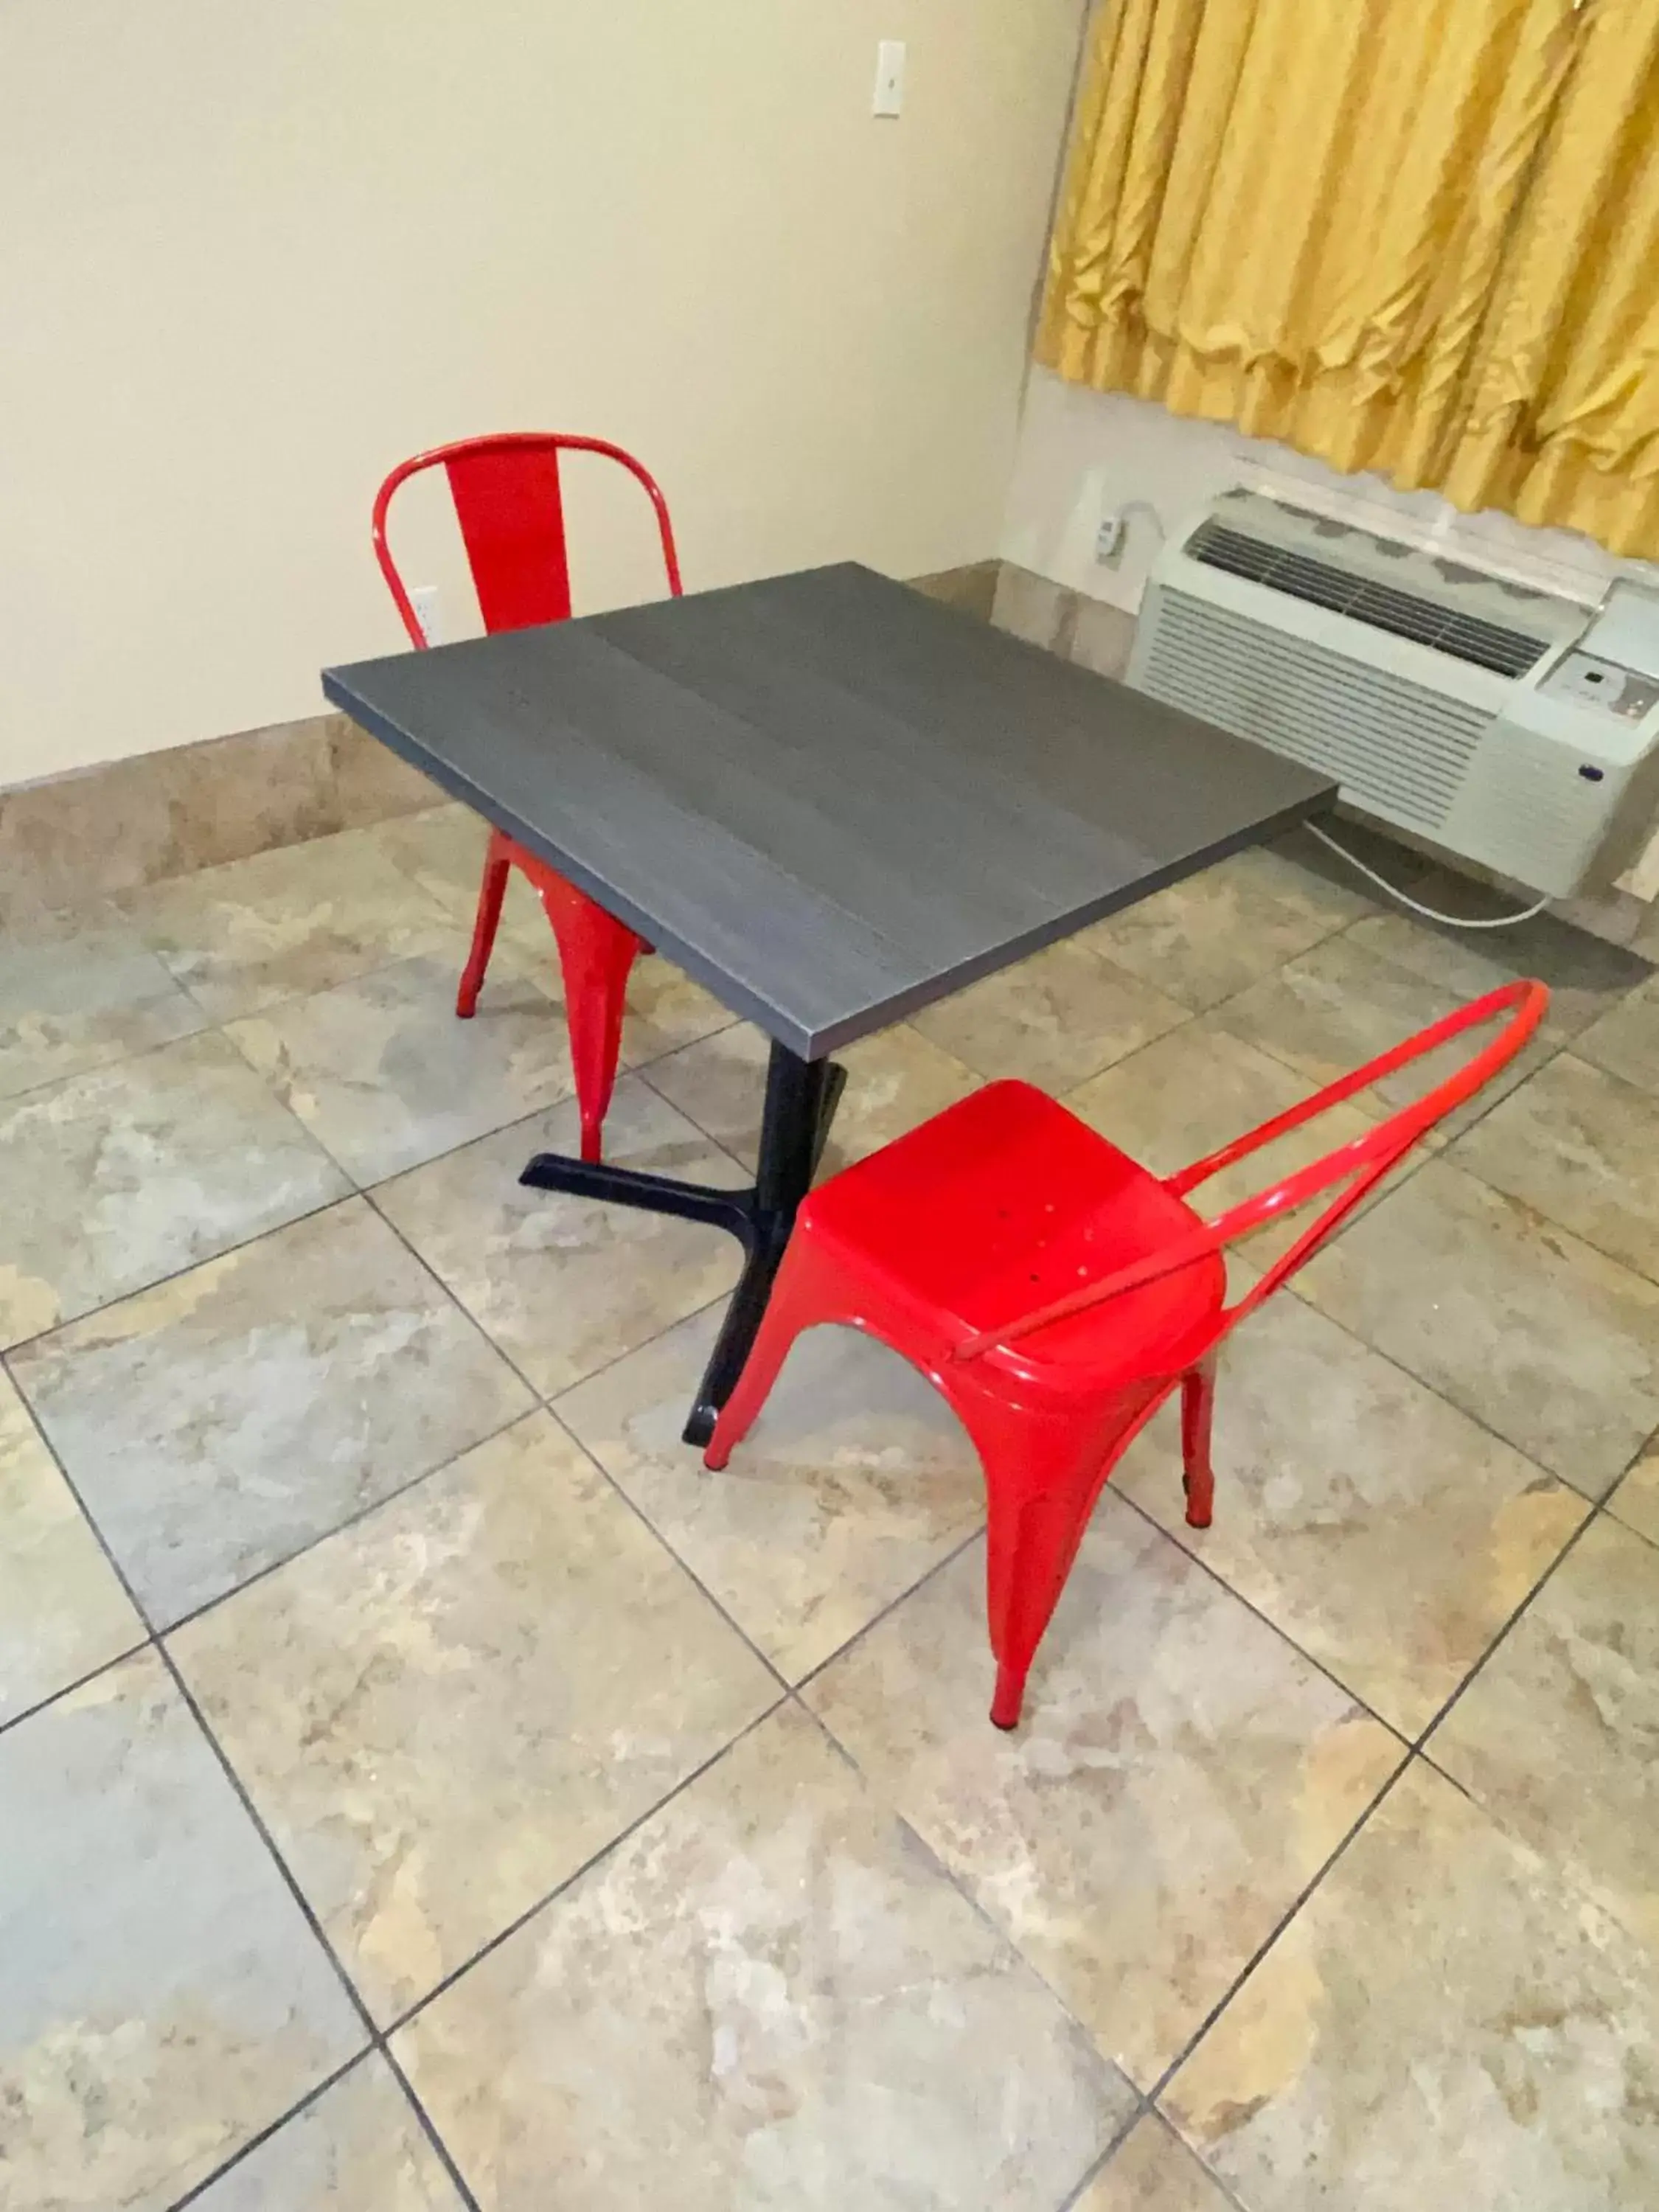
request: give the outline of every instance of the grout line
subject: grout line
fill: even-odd
[[[539,1897],[386,2025],[380,2039],[386,2044],[466,1975],[678,1797],[758,1728],[792,1700],[785,1691],[653,1803]]]
[[[469,2211],[479,2212],[478,2203],[387,2046],[389,2030],[380,2030],[335,1948],[171,1652],[159,1640],[156,1648],[177,1692],[197,1725],[313,1938],[332,1969],[366,2035],[368,2049],[377,2051],[392,2068]]]
[[[819,1661],[792,1686],[792,1693],[797,1697],[884,1621],[902,1605],[948,1569],[985,1534],[988,1523],[981,1516],[969,1531],[902,1591],[883,1606],[823,1660]],[[814,1711],[802,1700],[804,1710]]]
[[[488,1332],[434,1264],[422,1255],[401,1228],[383,1208],[376,1194],[378,1187],[360,1191],[362,1200],[434,1285],[449,1305],[461,1316],[470,1328],[531,1395],[533,1407],[525,1408],[515,1419],[546,1401],[516,1362]]]
[[[179,1695],[209,1745],[214,1758],[275,1865],[284,1885],[332,1969],[363,2029],[368,2046],[377,2045],[381,2039],[372,2015],[304,1893],[173,1655],[158,1638],[156,1649]]]
[[[0,1373],[4,1373],[12,1383],[39,1439],[60,1474],[76,1505],[143,1626],[143,1640],[122,1656],[128,1659],[138,1650],[155,1647],[158,1636],[148,1610],[87,1504],[77,1484],[11,1370],[9,1353],[0,1355]],[[94,1672],[100,1674],[107,1669],[100,1668]]]
[[[1127,2136],[1152,2110],[1137,2093],[1136,2104],[1122,2132],[1115,2137],[1103,2152],[1088,2166],[1074,2186],[1060,2201],[1055,2212],[1073,2212],[1091,2185],[1105,2173]]]
[[[1058,2010],[1084,2039],[1090,2051],[1139,2099],[1142,2094],[1123,2065],[1102,2048],[1099,2035],[1083,2021],[1043,1970],[1008,1929],[1000,1924],[963,1877],[959,1877],[922,1831],[903,1813],[895,1798],[876,1783],[821,1716],[793,1692],[791,1700],[824,1739],[836,1757],[852,1771],[884,1815],[900,1830],[942,1882],[952,1890],[998,1946],[1011,1954],[1045,1992]]]
[[[1583,1538],[1592,1525],[1605,1516],[1602,1505],[1591,1503],[1590,1509],[1555,1558],[1494,1634],[1480,1657],[1428,1721],[1413,1741],[1413,1749],[1439,1771],[1438,1765],[1426,1749],[1429,1739],[1455,1707]]]
[[[0,1346],[0,1357],[9,1361],[19,1352],[32,1350],[50,1340],[107,1314],[215,1262],[251,1249],[301,1223],[309,1222],[365,1194],[352,1187],[237,1241],[234,1241],[111,1297],[77,1314],[63,1317],[30,1335]],[[21,1395],[27,1395],[15,1375],[13,1379]]]
[[[210,2187],[260,2148],[292,2120],[301,2116],[332,2088],[374,2055],[368,2051],[357,2052],[330,2072],[294,2103],[252,2134],[226,2159],[168,2205],[166,2212],[185,2212],[185,2208],[196,2203]]]
[[[61,1698],[67,1698],[126,1661],[151,1648],[155,1641],[153,1635],[143,1632],[141,1619],[139,1632],[131,1644],[53,1690],[25,1708],[0,1720],[0,1736],[50,1708]]]
[[[1326,1880],[1413,1763],[1417,1753],[1402,1745],[1402,1758],[1376,1795],[1361,1812],[1319,1868],[1287,1906],[1222,1996],[1204,2017],[1146,2094],[1148,2104],[1155,2107],[1173,2079],[1314,1893]]]
[[[1073,2212],[1094,2182],[1104,2175],[1122,2150],[1129,2135],[1144,2123],[1168,2134],[1186,2154],[1193,2158],[1224,2204],[1238,2212],[1247,2212],[1239,2198],[1147,2096],[1138,2094],[1136,2107],[1106,2150],[1086,2171],[1074,2188],[1056,2209],[1056,2212]]]
[[[320,1950],[332,1969],[366,2035],[368,2049],[377,2051],[392,2066],[436,2150],[459,2190],[469,2212],[480,2212],[476,2200],[419,2101],[416,2100],[387,2049],[386,2033],[380,2030],[256,1805],[171,1653],[160,1643],[156,1647],[178,1692],[197,1725]]]
[[[1343,1698],[1386,1731],[1406,1751],[1413,1747],[1412,1739],[1384,1717],[1327,1663],[1305,1649],[1288,1630],[1237,1589],[1198,1548],[1186,1542],[1128,1492],[1117,1488],[1109,1479],[1102,1492],[1103,1498],[1109,1492],[1255,1618],[1278,1641],[1285,1645],[1340,1693]]]
[[[110,1054],[107,1057],[47,1077],[0,1096],[0,1113],[6,1113],[46,1091],[106,1073],[116,1068],[152,1058],[167,1050],[221,1034],[221,1026],[204,1018],[200,1024],[175,1036],[159,1039],[150,1043]],[[201,1010],[181,990],[179,994],[195,1012]],[[133,1002],[127,1002],[119,1011],[129,1012]]]
[[[791,1692],[791,1685],[770,1656],[757,1644],[741,1624],[579,1435],[570,1429],[550,1405],[544,1408],[560,1431],[586,1461],[673,1565],[689,1580],[767,1672],[785,1696]]]
[[[1506,1452],[1523,1461],[1540,1478],[1590,1504],[1588,1494],[1545,1465],[1491,1425],[1482,1415],[1461,1405],[1450,1396],[1298,1291],[1293,1276],[1275,1296],[1288,1292],[1300,1304],[1370,1356],[1378,1360],[1489,1437]]]
[[[294,1548],[252,1571],[230,1587],[206,1599],[155,1632],[156,1642],[164,1642],[329,1542],[332,1538],[361,1525],[380,1511],[401,1500],[446,1473],[474,1451],[480,1449],[533,1415],[540,1407],[532,1406],[520,1412],[434,1465],[404,1480],[300,1543]]]
[[[459,2162],[442,2136],[422,2100],[417,2094],[402,2063],[387,2041],[382,2040],[378,2048],[380,2056],[412,2109],[426,2138],[446,2170],[465,2212],[483,2211]]]

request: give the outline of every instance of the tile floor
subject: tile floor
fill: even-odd
[[[443,808],[204,872],[0,940],[0,2196],[16,2212],[526,2212],[832,2207],[838,2212],[1419,2212],[1423,2204],[1628,2212],[1659,2203],[1659,992],[1637,958],[1547,921],[1508,939],[1456,939],[1378,909],[1307,847],[1246,855],[853,1050],[835,1158],[856,1157],[995,1074],[1034,1075],[1164,1172],[1517,965],[1558,987],[1549,1033],[1516,1082],[1413,1165],[1237,1343],[1223,1376],[1215,1527],[1185,1528],[1170,1420],[1145,1437],[1101,1503],[1012,1739],[988,1727],[979,1480],[964,1441],[921,1379],[876,1347],[829,1331],[802,1343],[756,1436],[725,1475],[705,1474],[677,1433],[736,1261],[718,1234],[519,1189],[523,1158],[574,1135],[568,1063],[545,926],[517,894],[477,1021],[451,1016],[480,848],[477,824]],[[737,1181],[756,1139],[760,1041],[657,961],[640,969],[610,1139],[628,1161]]]

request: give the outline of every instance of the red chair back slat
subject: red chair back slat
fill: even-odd
[[[1550,994],[1543,983],[1525,979],[1502,987],[1450,1014],[1260,1127],[1167,1180],[1166,1188],[1182,1197],[1224,1169],[1462,1035],[1508,1013],[1511,1017],[1498,1036],[1437,1085],[1370,1130],[1133,1264],[1007,1322],[966,1338],[955,1349],[957,1360],[972,1360],[1202,1260],[1266,1223],[1301,1209],[1328,1189],[1340,1194],[1243,1299],[1223,1313],[1217,1335],[1224,1334],[1298,1269],[1371,1189],[1429,1129],[1485,1086],[1530,1041],[1548,1007]]]
[[[608,441],[566,434],[526,432],[501,434],[453,442],[414,456],[389,472],[375,498],[372,527],[376,558],[412,644],[423,647],[428,641],[388,545],[387,519],[393,495],[404,483],[425,470],[442,465],[450,487],[485,629],[495,633],[567,618],[573,611],[559,457],[568,451],[592,453],[624,467],[643,488],[653,507],[670,593],[679,597],[683,586],[666,501],[653,478],[631,454]]]
[[[564,620],[571,612],[570,583],[557,447],[551,444],[509,447],[485,441],[451,454],[445,465],[485,631],[491,634]]]

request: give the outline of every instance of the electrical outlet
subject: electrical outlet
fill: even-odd
[[[1127,537],[1127,526],[1124,515],[1115,511],[1103,516],[1098,526],[1096,544],[1096,559],[1100,563],[1115,564],[1121,559]]]
[[[897,118],[902,114],[903,102],[906,46],[904,41],[882,40],[878,45],[872,112],[876,117]]]
[[[435,646],[442,641],[442,615],[441,587],[434,584],[411,586],[408,594],[427,646]]]

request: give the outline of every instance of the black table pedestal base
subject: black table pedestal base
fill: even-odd
[[[804,1060],[775,1041],[771,1045],[757,1180],[750,1188],[726,1189],[550,1153],[533,1157],[520,1177],[520,1183],[706,1223],[735,1235],[744,1247],[745,1261],[684,1431],[684,1442],[701,1447],[709,1440],[717,1414],[740,1374],[758,1328],[801,1201],[811,1185],[845,1081],[845,1070],[828,1060]]]

